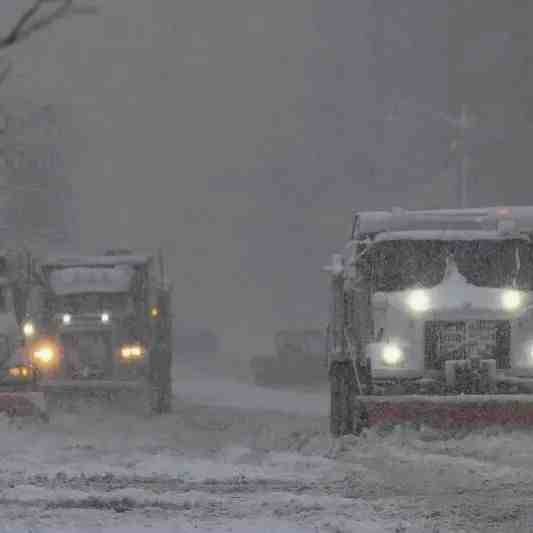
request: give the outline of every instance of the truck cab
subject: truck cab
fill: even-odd
[[[526,207],[454,210],[365,212],[355,214],[350,239],[342,253],[337,255],[328,269],[332,276],[333,311],[332,318],[333,341],[332,360],[352,358],[364,376],[362,388],[373,393],[407,393],[481,390],[472,383],[459,385],[461,369],[469,369],[469,375],[486,376],[486,392],[533,391],[533,208]]]
[[[150,305],[155,299],[150,290],[151,260],[150,256],[137,256],[130,254],[93,257],[65,257],[48,259],[42,263],[40,270],[43,282],[39,317],[35,315],[35,326],[39,333],[33,344],[33,359],[45,378],[76,380],[93,379],[124,380],[140,378],[146,374],[152,340],[150,318]]]

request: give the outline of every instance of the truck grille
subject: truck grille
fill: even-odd
[[[71,377],[82,375],[85,373],[92,376],[111,375],[112,371],[112,359],[113,355],[111,334],[107,331],[79,331],[60,335],[63,351],[62,369],[66,376]]]
[[[497,369],[505,369],[510,367],[510,322],[502,320],[470,320],[468,321],[430,321],[425,323],[425,366],[427,370],[443,369],[445,360],[463,359],[476,356],[496,359]]]

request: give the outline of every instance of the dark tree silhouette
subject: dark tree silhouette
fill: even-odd
[[[28,245],[58,243],[65,243],[75,238],[72,230],[76,231],[77,225],[71,187],[66,172],[60,147],[61,139],[56,110],[48,106],[43,107],[31,105],[23,113],[7,105],[0,108],[0,235],[4,243],[12,243]],[[13,69],[6,50],[27,39],[34,34],[45,30],[60,20],[73,15],[97,13],[97,8],[86,3],[81,5],[74,0],[34,0],[13,20],[4,36],[0,34],[0,86],[7,78]]]

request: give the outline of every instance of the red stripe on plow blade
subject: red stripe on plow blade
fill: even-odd
[[[423,398],[410,396],[402,397],[364,397],[360,399],[365,406],[368,414],[368,421],[370,425],[413,423],[427,425],[438,429],[457,428],[468,426],[506,425],[521,426],[533,426],[533,395],[499,396],[463,395],[465,396],[440,396]]]
[[[0,392],[0,412],[12,416],[21,417],[38,415],[43,413],[43,409],[39,404],[40,397],[34,394],[7,392]]]

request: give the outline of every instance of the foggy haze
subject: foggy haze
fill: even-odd
[[[448,126],[400,103],[417,102],[439,111],[457,113],[455,88],[450,85],[449,45],[453,11],[446,2],[410,1],[408,10],[392,2],[248,1],[117,0],[103,3],[98,16],[69,18],[10,51],[15,69],[1,91],[4,102],[27,99],[35,103],[57,105],[68,134],[64,140],[72,186],[80,202],[81,251],[97,251],[112,247],[151,249],[164,245],[174,286],[176,320],[187,325],[210,327],[221,335],[226,349],[257,351],[270,350],[272,333],[280,327],[323,326],[327,316],[327,277],[319,270],[349,232],[351,209],[453,206],[457,200],[455,168],[449,149],[453,134]],[[492,182],[478,197],[485,202],[498,202],[499,187]],[[501,200],[519,200],[524,192],[518,188]],[[488,50],[500,49],[507,41],[490,39]],[[486,46],[480,41],[469,49],[470,58]]]

